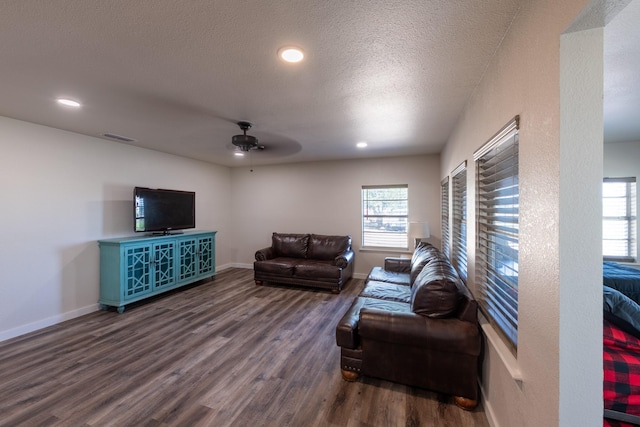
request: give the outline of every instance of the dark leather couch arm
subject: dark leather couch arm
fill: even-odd
[[[407,258],[391,257],[386,257],[384,261],[384,269],[391,272],[404,273],[411,273],[411,259]]]
[[[256,251],[255,256],[256,261],[262,261],[274,258],[275,257],[274,248],[272,247],[267,247]]]
[[[341,268],[346,268],[352,262],[354,258],[354,254],[353,250],[349,249],[349,250],[343,252],[337,256],[334,260],[335,265]]]
[[[480,332],[478,326],[471,323],[454,318],[440,319],[430,318],[412,313],[388,311],[370,308],[361,308],[358,326],[359,335],[363,339],[368,339],[402,345],[423,347],[446,352],[458,352],[479,355],[481,346]]]

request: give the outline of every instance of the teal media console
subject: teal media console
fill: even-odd
[[[194,231],[173,235],[133,237],[103,240],[98,241],[100,252],[100,295],[99,302],[103,310],[111,306],[116,307],[119,313],[123,312],[126,304],[141,300],[215,275],[215,239],[216,231]]]

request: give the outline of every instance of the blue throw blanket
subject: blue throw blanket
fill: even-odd
[[[624,294],[640,305],[640,269],[623,265],[613,262],[603,262],[603,285],[617,290]]]

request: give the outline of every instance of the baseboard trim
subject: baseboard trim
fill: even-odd
[[[496,420],[494,412],[490,402],[486,399],[486,395],[481,383],[479,382],[480,389],[481,395],[481,403],[483,407],[486,417],[490,427],[500,427]]]
[[[64,313],[43,319],[5,331],[0,331],[0,342],[4,341],[23,335],[51,326],[55,325],[62,322],[76,318],[99,310],[99,304],[93,304],[88,306],[87,306]]]
[[[219,266],[215,267],[217,271],[221,271],[227,269],[232,268],[253,269],[253,264],[243,263],[229,263]],[[366,273],[354,273],[352,278],[361,279],[365,280],[368,276],[368,274]]]
[[[57,315],[53,316],[11,329],[0,332],[0,342],[14,338],[69,320],[100,310],[99,304],[93,304],[88,306]],[[245,263],[227,263],[216,267],[217,272],[232,268],[253,269],[253,264]],[[366,279],[367,274],[356,273],[352,276],[357,279]]]

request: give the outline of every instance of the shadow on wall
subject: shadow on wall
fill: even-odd
[[[90,241],[85,243],[74,245],[61,249],[60,254],[61,275],[60,280],[61,295],[59,312],[65,313],[97,303],[98,299],[99,281],[99,251],[97,242]]]
[[[134,235],[134,213],[133,190],[134,186],[130,185],[112,184],[106,184],[103,185],[102,212],[103,220],[101,236],[111,236]]]

